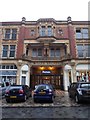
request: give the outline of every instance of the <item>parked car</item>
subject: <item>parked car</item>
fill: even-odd
[[[76,102],[79,103],[84,100],[85,101],[90,101],[90,82],[78,82],[76,83],[72,83],[69,88],[68,90],[69,94],[69,97],[73,98],[73,100],[74,98]]]
[[[25,85],[12,85],[9,87],[8,88],[6,91],[5,96],[7,102],[9,102],[13,100],[19,100],[17,101],[23,100],[21,101],[26,101],[26,100],[30,95],[31,97],[31,90],[29,86]]]
[[[0,83],[0,96],[4,97],[5,95],[6,90],[10,85],[9,84],[7,85],[3,83]]]
[[[41,101],[47,101],[45,100],[52,102],[53,102],[53,101],[55,97],[55,90],[53,86],[49,84],[39,84],[39,86],[38,84],[33,92],[33,95],[32,95],[34,102],[36,102],[40,100]]]

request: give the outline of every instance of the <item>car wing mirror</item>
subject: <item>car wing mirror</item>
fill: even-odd
[[[35,85],[35,90],[37,87],[37,85]]]

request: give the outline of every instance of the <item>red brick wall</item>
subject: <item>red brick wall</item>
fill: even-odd
[[[22,25],[19,31],[18,39],[17,48],[17,55],[16,53],[17,58],[20,58],[23,54],[23,49],[24,43],[25,31],[25,27],[23,26]]]
[[[70,44],[70,53],[73,58],[76,58],[76,46],[74,34],[74,27],[72,25],[68,25],[68,32]]]

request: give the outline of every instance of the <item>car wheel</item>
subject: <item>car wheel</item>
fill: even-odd
[[[32,100],[36,103],[38,101],[35,99]]]
[[[80,103],[80,100],[78,96],[76,94],[75,99],[76,103]]]
[[[54,100],[54,96],[53,95],[51,101],[53,104]]]
[[[6,102],[9,103],[10,103],[10,100],[6,99]]]

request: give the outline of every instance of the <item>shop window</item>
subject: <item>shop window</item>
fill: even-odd
[[[9,65],[6,65],[6,69],[9,69]]]
[[[10,69],[13,69],[13,65],[12,66],[11,64]]]
[[[5,65],[2,65],[2,69],[5,69]]]

